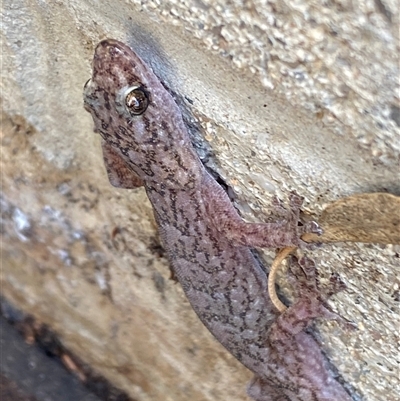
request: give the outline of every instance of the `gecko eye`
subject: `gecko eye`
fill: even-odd
[[[91,82],[91,79],[88,79],[84,85],[84,88],[83,89],[85,90],[90,82]]]
[[[125,97],[125,103],[126,107],[130,114],[135,116],[143,114],[146,110],[149,104],[149,98],[148,94],[143,87],[139,86],[140,87],[133,87],[128,90]]]

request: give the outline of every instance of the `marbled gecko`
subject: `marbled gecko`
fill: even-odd
[[[127,45],[115,40],[107,39],[99,43],[95,51],[92,77],[84,86],[84,105],[93,117],[96,132],[101,135],[104,160],[110,182],[116,187],[133,188],[144,186],[153,208],[161,239],[172,268],[193,308],[203,323],[223,346],[256,375],[248,388],[249,396],[258,401],[351,401],[350,397],[339,382],[334,379],[316,341],[304,330],[311,320],[320,316],[332,317],[325,304],[326,296],[337,290],[337,283],[325,294],[316,286],[314,262],[305,258],[292,262],[293,268],[301,277],[298,286],[298,300],[279,317],[267,294],[267,274],[251,252],[250,247],[278,247],[303,245],[300,236],[304,230],[318,232],[318,226],[314,223],[301,230],[298,224],[301,199],[295,195],[291,195],[290,210],[285,221],[261,224],[247,223],[240,217],[222,188],[205,169],[194,150],[177,104],[152,71]]]

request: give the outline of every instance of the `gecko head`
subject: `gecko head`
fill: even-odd
[[[96,47],[92,65],[93,69],[92,77],[85,85],[83,92],[85,109],[90,112],[95,124],[95,132],[99,132],[103,139],[120,153],[124,159],[136,172],[144,180],[157,176],[170,177],[179,177],[181,172],[185,176],[198,176],[200,162],[192,147],[180,110],[172,97],[152,71],[128,46],[116,40],[106,39],[99,43]],[[185,186],[186,179],[180,178],[179,186]]]
[[[145,112],[150,102],[150,94],[146,89],[147,84],[145,73],[145,67],[139,57],[126,45],[118,41],[111,39],[106,39],[99,43],[95,51],[93,62],[93,73],[92,78],[87,81],[84,87],[84,103],[86,110],[90,112],[103,110],[105,114],[110,115],[113,110],[118,110],[121,117],[132,117],[139,116]]]
[[[83,93],[85,109],[91,113],[95,124],[95,131],[100,133],[106,141],[121,144],[122,142],[139,146],[147,144],[176,146],[178,140],[186,140],[186,130],[180,117],[177,122],[175,116],[180,116],[180,112],[174,100],[149,67],[124,43],[111,39],[107,39],[100,42],[95,49],[92,78],[86,82]],[[184,132],[180,139],[179,132]]]

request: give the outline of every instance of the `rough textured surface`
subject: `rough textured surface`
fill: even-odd
[[[307,1],[285,2],[183,2],[114,2],[96,1],[44,2],[11,0],[2,2],[2,107],[8,116],[2,120],[2,292],[17,305],[37,315],[59,332],[64,343],[86,358],[92,365],[139,400],[242,400],[250,373],[225,352],[199,323],[178,286],[174,284],[156,238],[151,209],[142,190],[124,191],[110,187],[103,169],[100,146],[93,132],[90,116],[82,109],[82,87],[90,75],[90,63],[96,42],[109,36],[128,42],[154,70],[203,127],[201,136],[189,112],[184,112],[200,156],[221,175],[234,190],[243,217],[264,222],[270,211],[272,193],[286,200],[291,189],[306,197],[303,210],[316,220],[324,205],[347,195],[375,191],[398,193],[398,169],[399,103],[396,77],[398,73],[398,5],[395,1],[329,2],[325,6]],[[309,254],[316,259],[322,284],[336,270],[349,287],[331,302],[341,314],[357,322],[359,330],[349,334],[333,323],[320,324],[318,337],[330,361],[335,365],[346,382],[352,384],[367,401],[379,399],[395,400],[399,391],[397,356],[399,313],[399,246],[343,244],[325,245]],[[215,157],[210,156],[202,138],[208,140]],[[266,261],[270,262],[274,252],[268,252]]]

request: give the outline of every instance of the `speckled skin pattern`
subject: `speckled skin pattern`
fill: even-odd
[[[222,345],[256,375],[248,389],[249,396],[258,401],[350,401],[350,397],[329,371],[316,341],[304,330],[313,318],[323,316],[332,317],[325,303],[325,298],[339,289],[337,283],[325,294],[319,290],[316,280],[314,265],[309,259],[293,260],[292,267],[297,278],[298,301],[279,317],[274,309],[267,294],[267,275],[248,247],[277,247],[302,245],[298,223],[301,200],[296,194],[291,196],[290,211],[286,220],[278,223],[257,224],[244,222],[234,208],[225,192],[204,168],[192,146],[178,106],[148,66],[126,45],[115,40],[106,39],[96,47],[93,63],[93,75],[84,88],[84,106],[92,114],[96,132],[101,135],[105,165],[111,184],[118,187],[129,188],[144,187],[153,207],[162,242],[172,267],[192,306],[201,320]],[[148,97],[149,103],[142,115],[132,115],[124,104],[130,87],[140,87]],[[310,231],[319,231],[316,224],[305,227]]]

